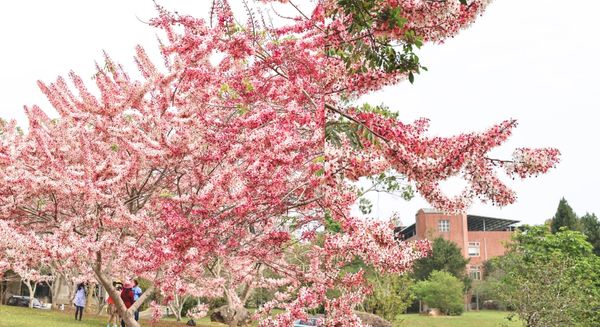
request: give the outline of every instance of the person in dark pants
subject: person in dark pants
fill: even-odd
[[[77,287],[76,293],[74,299],[74,304],[76,308],[75,315],[75,319],[81,321],[82,319],[83,310],[86,304],[86,295],[85,288],[83,283],[80,283]]]
[[[133,281],[134,285],[133,289],[134,297],[134,302],[138,300],[142,294],[142,290],[140,286],[138,285],[138,281],[136,280]],[[138,310],[135,311],[134,316],[135,320],[138,321],[139,319],[139,307]]]
[[[127,282],[123,284],[123,288],[120,296],[124,303],[126,308],[128,309],[132,306],[135,301],[134,300],[134,294],[133,289],[134,285],[130,282]],[[125,323],[123,319],[121,321],[121,327],[125,327]]]

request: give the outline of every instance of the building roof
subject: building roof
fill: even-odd
[[[467,215],[467,227],[468,231],[505,231],[510,230],[515,226],[512,226],[520,221],[514,220],[482,216],[478,215]],[[395,230],[395,233],[402,239],[408,239],[416,234],[416,225],[414,222],[413,224],[405,227],[400,227]],[[443,213],[432,209],[420,209],[427,213]]]
[[[423,208],[419,210],[422,211],[425,213],[440,213],[440,214],[444,212],[433,208]]]
[[[467,215],[468,231],[505,231],[510,228],[515,224],[519,222],[518,220],[513,220],[497,218],[481,216],[477,215]]]
[[[394,232],[395,232],[397,238],[402,239],[402,240],[407,239],[415,235],[416,233],[416,224],[411,224],[413,225],[408,225],[410,226],[396,228]]]

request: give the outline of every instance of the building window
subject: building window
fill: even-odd
[[[481,280],[481,271],[479,270],[471,270],[469,274],[470,278],[473,280]]]
[[[469,257],[479,257],[480,255],[480,243],[478,242],[469,242],[468,247],[468,253]]]
[[[481,280],[482,278],[481,267],[479,266],[470,266],[469,269],[469,277],[473,280]]]
[[[438,224],[439,230],[441,232],[449,232],[450,228],[449,220],[440,220]]]

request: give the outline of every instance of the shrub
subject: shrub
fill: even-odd
[[[464,307],[463,289],[464,285],[460,280],[449,273],[444,271],[433,271],[428,280],[418,282],[414,288],[417,298],[421,300],[432,308],[437,308],[443,313],[447,315],[458,315],[462,314]]]
[[[410,277],[406,275],[375,273],[369,279],[373,287],[373,292],[367,297],[363,303],[364,311],[378,315],[387,320],[392,321],[398,320],[414,300],[414,296],[412,289],[414,282]]]

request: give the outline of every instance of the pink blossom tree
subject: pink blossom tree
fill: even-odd
[[[47,282],[49,284],[52,297],[52,308],[55,309],[59,307],[59,298],[66,288],[66,294],[68,301],[72,301],[75,295],[74,293],[78,282],[95,282],[93,275],[88,267],[80,265],[74,262],[74,256],[77,246],[68,243],[61,239],[55,239],[53,234],[46,234],[41,236],[44,241],[44,249],[46,250],[44,254],[47,267],[51,277]]]
[[[53,277],[47,273],[49,272],[46,258],[39,254],[44,251],[42,244],[39,243],[37,238],[31,233],[16,233],[3,222],[0,222],[0,248],[3,248],[3,269],[9,269],[18,275],[22,284],[27,288],[29,295],[29,307],[32,308],[35,294],[38,286],[43,283],[48,283]]]
[[[205,308],[200,301],[201,298],[217,298],[223,295],[221,280],[207,275],[204,265],[200,264],[189,259],[190,258],[186,258],[178,263],[169,265],[170,267],[175,268],[178,272],[168,272],[165,274],[172,277],[169,280],[162,283],[160,290],[162,296],[167,307],[171,309],[178,322],[187,313],[183,311],[184,307],[194,298],[197,300],[198,308]]]
[[[411,81],[423,68],[413,50],[425,42],[440,42],[472,23],[489,2],[482,0],[417,1],[409,0],[321,0],[305,8],[284,0],[295,15],[267,25],[265,17],[250,7],[246,24],[237,23],[226,0],[214,2],[209,21],[162,10],[152,24],[167,35],[161,46],[164,67],[157,67],[139,46],[135,57],[142,79],[135,80],[107,56],[94,78],[98,90],[90,91],[79,76],[70,72],[71,87],[62,77],[52,84],[38,83],[60,116],[52,120],[38,107],[25,108],[30,122],[25,134],[12,121],[3,125],[0,140],[0,217],[17,233],[33,232],[40,237],[49,234],[59,252],[61,243],[70,246],[68,265],[91,271],[114,299],[127,326],[138,326],[132,314],[155,288],[174,291],[173,281],[183,280],[187,265],[194,265],[196,278],[207,279],[204,286],[228,299],[221,315],[229,325],[241,325],[249,318],[243,304],[254,287],[268,287],[279,290],[273,300],[261,309],[263,326],[287,326],[310,310],[324,304],[327,326],[362,325],[353,310],[368,290],[361,273],[342,273],[342,268],[357,257],[383,271],[402,273],[429,250],[427,242],[407,243],[397,240],[389,223],[356,218],[349,211],[359,194],[353,180],[394,170],[436,207],[450,211],[464,210],[475,197],[502,206],[516,201],[515,194],[495,175],[498,170],[523,178],[546,172],[557,163],[559,152],[554,149],[517,149],[511,160],[492,159],[487,153],[508,139],[517,122],[508,120],[479,133],[467,133],[445,138],[428,136],[426,118],[407,125],[387,108],[353,105],[360,96],[406,79]],[[128,310],[112,285],[112,279],[122,276],[142,276],[155,284]],[[440,189],[440,182],[455,176],[464,178],[469,184],[458,197],[448,197]],[[308,244],[309,266],[303,267],[288,259],[295,243]],[[341,234],[323,229],[327,217],[341,225]],[[270,318],[268,312],[275,307],[286,309],[285,313]],[[279,277],[267,279],[262,272],[266,267]],[[329,299],[328,290],[339,289],[341,296]],[[323,235],[321,242],[314,242],[317,234]]]

